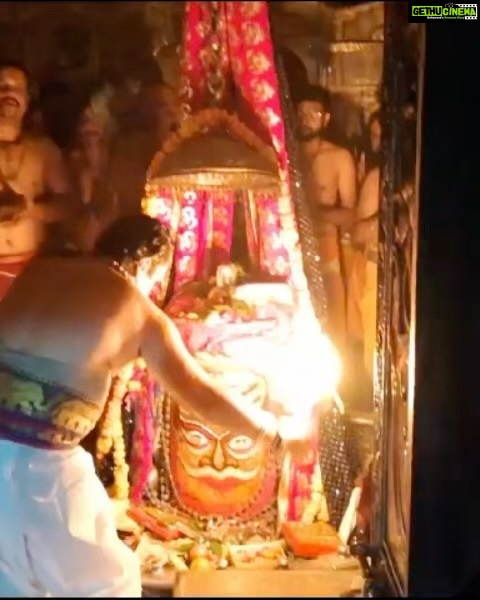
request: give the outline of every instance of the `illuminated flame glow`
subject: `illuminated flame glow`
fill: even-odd
[[[292,372],[296,377],[296,400],[292,414],[301,417],[309,418],[315,405],[323,400],[337,398],[337,388],[341,375],[341,361],[339,355],[330,339],[321,329],[320,325],[314,315],[309,315],[310,311],[300,309],[295,317],[295,333],[290,356]]]
[[[289,346],[289,353],[288,369],[292,377],[291,387],[288,391],[287,404],[283,406],[291,417],[282,421],[282,437],[301,439],[308,439],[312,433],[315,421],[312,417],[315,408],[319,403],[330,400],[341,404],[337,392],[337,388],[341,374],[341,361],[336,349],[327,335],[323,333],[317,319],[308,309],[300,309],[295,318],[295,332],[292,342]],[[339,406],[342,413],[343,406]]]
[[[269,399],[280,408],[280,412],[291,417],[295,420],[311,421],[313,409],[321,402],[331,400],[339,403],[336,389],[341,376],[341,364],[339,356],[328,336],[324,334],[314,314],[307,307],[303,309],[297,307],[295,314],[283,330],[272,337],[266,335],[228,340],[223,343],[224,351],[244,366],[261,375],[266,381]]]
[[[153,218],[160,218],[167,212],[168,208],[168,204],[164,198],[157,196],[151,195],[143,199],[142,204],[143,212],[149,216]]]
[[[330,400],[334,400],[342,413],[344,408],[337,394],[337,388],[341,375],[342,365],[337,351],[330,339],[322,330],[309,302],[297,307],[293,323],[293,330],[286,344],[282,343],[274,347],[262,339],[252,340],[252,343],[243,345],[242,358],[258,372],[265,376],[268,382],[269,394],[273,400],[282,406],[286,414],[291,415],[291,424],[297,421],[300,429],[306,421],[311,421],[312,411],[319,402]],[[144,211],[151,216],[159,218],[164,222],[172,219],[168,201],[156,194],[148,194],[143,203]],[[137,284],[142,292],[148,294],[152,287],[147,278],[141,274],[137,279]],[[194,192],[187,192],[184,196],[190,195]],[[250,355],[246,358],[245,351]]]

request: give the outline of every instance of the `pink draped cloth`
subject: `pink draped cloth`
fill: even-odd
[[[217,2],[219,25],[216,36],[224,51],[220,53],[220,72],[226,82],[220,104],[232,109],[228,82],[233,82],[239,93],[234,108],[244,122],[268,145],[272,145],[277,152],[283,180],[288,177],[286,167],[288,163],[285,144],[285,137],[269,23],[267,2]],[[175,260],[175,290],[185,283],[214,270],[215,265],[228,258],[231,246],[234,195],[226,199],[224,192],[205,192],[191,191],[183,197]],[[211,17],[211,5],[203,2],[187,2],[186,7],[180,78],[181,102],[192,114],[208,106],[207,69],[212,58]],[[267,194],[255,195],[253,206],[246,222],[253,221],[258,234],[255,240],[249,239],[251,257],[257,257],[260,268],[273,275],[289,276],[290,270],[288,251],[282,238],[282,227],[277,197]],[[214,257],[205,249],[214,248]]]
[[[253,321],[242,323],[229,323],[218,325],[210,325],[200,322],[183,319],[176,319],[175,322],[181,333],[183,341],[192,354],[202,351],[214,354],[225,354],[223,343],[243,339],[249,339],[264,336],[276,336],[280,335],[279,329],[280,323],[277,319],[273,319]]]

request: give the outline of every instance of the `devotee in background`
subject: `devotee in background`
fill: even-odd
[[[115,216],[118,210],[117,201],[118,196],[113,188],[111,162],[115,142],[116,124],[111,111],[110,104],[114,91],[111,86],[103,85],[96,88],[81,105],[72,140],[67,150],[67,164],[72,182],[73,190],[81,205],[85,214],[83,219],[73,223],[74,227],[70,228],[70,237],[86,251],[90,250],[97,235]]]
[[[109,86],[100,86],[89,95],[87,100],[82,104],[79,116],[76,123],[73,140],[69,148],[69,165],[72,171],[76,194],[80,197],[82,205],[88,205],[93,202],[97,186],[109,176],[109,164],[111,151],[110,146],[113,140],[116,126],[109,107],[110,100],[114,92]]]
[[[356,161],[363,149],[363,141],[365,125],[364,120],[364,113],[361,107],[347,94],[340,92],[329,92],[331,111],[331,116],[328,128],[328,140],[338,145],[349,150]]]
[[[111,104],[112,112],[117,123],[119,132],[124,135],[133,131],[139,127],[140,121],[137,109],[138,101],[138,97],[141,87],[141,82],[138,75],[138,70],[130,65],[125,65],[119,73],[115,72],[107,77],[108,84],[112,86],[115,91]]]
[[[311,207],[317,241],[322,264],[327,301],[327,326],[330,334],[339,351],[343,351],[346,339],[346,284],[339,237],[348,232],[354,220],[356,199],[356,171],[353,156],[348,150],[331,142],[327,137],[330,118],[330,100],[328,92],[321,87],[312,85],[304,89],[297,108],[298,126],[298,135],[301,145],[302,169],[307,201]]]
[[[375,111],[369,116],[367,127],[367,138],[363,152],[360,155],[357,167],[357,174],[359,183],[361,184],[369,172],[380,165],[381,138],[382,134],[382,130],[380,116],[380,111]]]
[[[376,336],[377,278],[378,248],[378,227],[380,184],[380,167],[376,167],[367,174],[360,191],[358,206],[356,212],[356,221],[352,231],[352,240],[355,251],[354,260],[349,280],[348,309],[348,330],[350,338],[361,343],[363,347],[364,366],[370,382],[373,382],[373,367]]]
[[[147,298],[160,272],[164,276],[164,259],[170,244],[165,229],[154,219],[141,215],[121,218],[109,226],[96,244],[94,257],[37,256],[18,277],[0,304],[0,378],[3,386],[0,400],[0,590],[1,596],[116,597],[141,597],[141,574],[138,559],[117,536],[112,504],[95,472],[92,458],[79,444],[95,426],[102,414],[112,377],[142,356],[152,376],[186,409],[241,436],[274,438],[281,435],[288,451],[306,450],[308,431],[291,430],[288,417],[277,418],[249,399],[250,390],[228,392],[206,374],[188,352],[174,323]],[[142,280],[142,294],[136,285]]]
[[[142,72],[142,86],[140,92],[140,109],[145,118],[146,123],[154,126],[154,131],[152,153],[158,151],[169,134],[173,131],[177,124],[176,97],[174,89],[165,81],[163,75],[155,61],[153,63],[145,66]]]
[[[159,151],[169,132],[175,127],[176,121],[175,94],[168,84],[164,81],[163,76],[154,60],[153,63],[135,71],[135,77],[129,77],[130,96],[123,90],[121,97],[115,99],[114,114],[115,110],[122,111],[117,120],[119,126],[118,139],[112,159],[113,184],[118,193],[118,204],[121,214],[132,214],[141,212],[141,201],[144,191],[146,173],[155,153]],[[121,88],[129,87],[125,82]]]
[[[47,234],[49,225],[65,220],[73,213],[74,207],[67,175],[60,151],[49,138],[25,131],[24,120],[29,104],[30,77],[24,66],[14,62],[2,62],[0,66],[0,299],[6,291],[16,275],[36,252]]]

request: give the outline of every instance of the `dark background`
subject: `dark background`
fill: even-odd
[[[427,24],[427,37],[420,192],[420,220],[417,295],[416,374],[412,521],[410,567],[411,571],[411,595],[432,596],[436,594],[445,597],[458,593],[468,585],[474,590],[480,583],[480,394],[479,379],[480,303],[474,287],[479,273],[479,231],[478,205],[480,201],[479,120],[479,101],[476,83],[480,52],[480,28],[477,22],[436,23]]]

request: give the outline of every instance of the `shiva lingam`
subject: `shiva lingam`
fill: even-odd
[[[175,563],[180,570],[187,564],[194,570],[213,565],[221,570],[227,563],[244,568],[246,564],[271,568],[287,568],[288,562],[280,532],[281,521],[286,517],[284,504],[289,502],[290,464],[287,455],[261,438],[257,439],[236,435],[180,408],[166,393],[159,398],[155,462],[144,503],[129,510],[130,516],[168,544],[182,549],[184,563]],[[176,322],[189,350],[203,368],[231,389],[249,390],[249,398],[275,413],[288,412],[308,421],[317,397],[322,395],[320,387],[306,376],[315,370],[315,378],[322,382],[322,371],[333,373],[336,364],[329,362],[328,344],[309,347],[313,357],[318,350],[323,356],[323,367],[310,368],[315,361],[299,351],[302,338],[311,344],[313,337],[305,329],[304,317],[295,310],[294,294],[286,283],[247,283],[248,276],[235,264],[221,264],[208,282],[193,282],[180,288],[167,305],[166,310]],[[335,551],[339,545],[334,530],[326,526],[329,515],[320,472],[318,467],[311,478],[304,472],[304,489],[296,498],[296,507],[304,522],[303,530],[289,526],[282,533],[296,554]],[[312,531],[318,545],[312,544],[308,524],[319,520]]]
[[[207,109],[184,121],[154,158],[148,174],[144,207],[146,212],[157,217],[170,227],[176,239],[174,282],[175,294],[166,309],[175,318],[184,335],[194,327],[205,330],[226,316],[227,306],[222,296],[227,296],[236,283],[237,271],[230,265],[220,264],[230,253],[235,206],[241,202],[249,220],[258,219],[258,194],[278,197],[279,183],[278,168],[274,152],[260,141],[236,116],[221,109]],[[164,398],[160,442],[163,449],[161,472],[160,497],[169,499],[188,512],[208,519],[212,516],[243,522],[268,512],[268,520],[274,527],[277,462],[272,449],[263,441],[234,436],[211,424],[199,423],[198,417],[181,412],[168,398]],[[227,378],[232,386],[257,386],[259,391],[257,401],[262,404],[266,401],[262,377],[229,363]],[[199,288],[208,286],[208,276],[216,268],[214,289],[209,289],[209,305],[223,306],[223,311],[213,310],[205,314],[206,303],[201,301]],[[203,364],[214,376],[221,377],[227,359],[217,369],[214,356],[209,356],[210,366]],[[230,315],[237,311],[237,318],[246,318],[248,306],[230,302]],[[258,263],[259,247],[253,238],[247,251],[254,263]],[[192,302],[189,310],[181,310],[181,303],[190,298]],[[199,248],[203,231],[204,248]],[[206,357],[196,356],[199,361],[205,363]],[[191,280],[196,281],[192,290]]]
[[[250,234],[245,250],[253,264],[257,264],[263,249],[264,262],[271,258],[273,242],[269,239],[263,246],[258,233],[268,216],[269,204],[277,202],[280,184],[275,153],[261,142],[235,115],[221,109],[211,108],[199,112],[182,123],[153,160],[148,174],[144,210],[164,222],[172,230],[176,245],[173,274],[175,293],[165,309],[175,318],[188,346],[187,336],[204,335],[229,336],[226,332],[233,320],[243,322],[254,317],[247,304],[233,298],[231,293],[237,281],[238,268],[224,262],[231,250],[235,207],[240,203],[245,212]],[[266,442],[233,435],[180,410],[168,397],[163,397],[160,430],[161,462],[158,466],[160,475],[159,496],[187,513],[207,520],[213,518],[238,523],[259,519],[268,524],[273,532],[276,524],[276,495],[278,464],[276,453]],[[265,405],[267,398],[262,377],[238,365],[229,357],[203,351],[193,343],[188,347],[197,359],[213,376],[222,378],[226,384],[235,387],[256,387],[258,391],[256,402]],[[277,205],[270,216],[278,221],[280,217]],[[201,288],[207,288],[207,297],[202,298]],[[215,274],[209,285],[209,274]],[[278,255],[282,257],[280,242]]]
[[[266,3],[187,3],[182,78],[181,105],[190,106],[176,132],[170,135],[148,169],[143,211],[161,221],[170,231],[174,250],[170,257],[171,280],[168,289],[157,290],[152,299],[173,317],[191,354],[214,377],[240,392],[248,390],[248,399],[272,411],[295,413],[301,422],[319,423],[313,418],[318,400],[334,398],[335,354],[313,313],[304,274],[288,170],[288,161],[273,58],[265,18]],[[130,516],[167,545],[175,544],[193,561],[198,558],[185,549],[185,537],[197,544],[194,554],[206,553],[205,545],[228,544],[230,561],[239,564],[268,558],[278,567],[285,559],[280,529],[284,521],[307,521],[302,525],[319,525],[317,538],[337,539],[333,527],[338,527],[349,501],[351,478],[346,459],[340,407],[335,406],[322,419],[312,437],[312,455],[306,464],[298,464],[278,447],[274,448],[263,440],[237,436],[179,408],[163,390],[154,390],[147,377],[139,376],[140,388],[148,391],[135,406],[135,430],[130,469]],[[217,27],[228,6],[239,11],[234,24],[254,22],[257,35],[238,46],[233,36],[225,47],[223,37],[235,27]],[[205,39],[202,51],[191,51],[192,31],[202,37],[204,30],[213,34]],[[298,541],[299,531],[289,529],[290,546]],[[212,69],[205,69],[204,58],[212,54]],[[253,72],[259,67],[257,77],[242,78],[240,74]],[[249,56],[254,45],[257,59],[251,66]],[[235,99],[242,98],[243,107],[236,107]],[[246,256],[236,252],[235,241]],[[233,263],[241,262],[242,272]],[[306,550],[297,544],[298,553]]]
[[[251,400],[276,413],[299,411],[299,419],[311,420],[317,400],[333,391],[334,381],[322,389],[322,372],[327,376],[336,373],[335,354],[313,314],[303,310],[288,279],[288,252],[284,242],[289,230],[283,218],[288,205],[279,200],[280,180],[274,177],[273,157],[237,119],[225,111],[209,109],[184,123],[169,146],[168,140],[161,153],[155,157],[150,170],[144,209],[170,229],[175,249],[171,257],[174,293],[163,308],[175,321],[191,354],[211,375],[237,391],[249,390]],[[331,432],[338,432],[336,408],[322,421],[331,425],[321,441],[327,460],[318,459],[318,443],[312,440],[312,459],[305,468],[295,468],[290,458],[264,440],[238,436],[179,408],[171,398],[161,390],[148,401],[136,402],[136,430],[145,429],[141,406],[154,413],[156,434],[139,446],[143,473],[138,486],[138,456],[130,461],[131,481],[136,490],[130,516],[163,540],[187,537],[195,540],[200,533],[210,540],[229,544],[231,555],[234,547],[277,541],[284,521],[329,522],[338,527],[349,501],[349,470],[337,460],[339,441]],[[224,161],[215,171],[212,163],[195,158],[187,172],[169,167],[163,180],[162,166],[170,151],[180,157],[183,142],[191,136],[202,138],[203,157],[209,147],[209,130],[214,138],[230,136],[232,146],[237,138],[257,152],[250,179],[246,163]],[[245,210],[247,252],[258,276],[228,261],[232,247],[233,207],[240,200]],[[300,533],[291,527],[288,531],[291,546]],[[329,530],[328,536],[330,550],[339,544]],[[286,556],[275,547],[267,549],[281,560]],[[143,387],[152,390],[146,378]]]
[[[217,526],[227,520],[231,525],[258,519],[274,532],[276,521],[276,496],[279,462],[278,452],[263,438],[255,439],[234,434],[211,423],[199,420],[197,415],[187,412],[165,396],[163,403],[160,444],[163,449],[160,466],[160,497],[173,503],[186,513],[196,517],[215,521]],[[225,386],[236,391],[248,390],[251,401],[272,410],[265,377],[235,359],[235,355],[226,351],[226,344],[239,336],[256,336],[272,328],[273,322],[260,324],[254,306],[235,296],[238,275],[243,273],[235,264],[224,264],[217,267],[216,275],[206,284],[185,285],[173,298],[165,309],[175,320],[191,352],[202,367]]]
[[[175,321],[189,350],[204,368],[227,385],[238,389],[257,388],[256,402],[273,411],[291,410],[300,405],[306,407],[301,418],[310,419],[312,408],[320,396],[318,379],[320,370],[335,372],[329,359],[333,353],[312,313],[302,310],[288,281],[289,265],[288,235],[295,226],[290,202],[283,194],[279,168],[272,148],[264,145],[235,115],[220,109],[212,108],[200,111],[184,121],[154,158],[148,173],[144,210],[170,229],[175,246],[172,257],[173,295],[164,308]],[[348,502],[348,477],[330,487],[330,514],[326,515],[322,482],[316,486],[315,482],[329,477],[329,469],[324,463],[321,477],[314,468],[299,473],[293,493],[282,452],[259,440],[236,436],[181,410],[165,393],[161,398],[155,459],[159,482],[150,488],[149,501],[164,505],[207,523],[213,519],[217,527],[226,523],[234,530],[253,520],[262,525],[266,535],[276,535],[282,519],[315,520],[320,512],[338,526]],[[263,275],[254,283],[245,282],[249,275],[231,264],[235,206],[240,203],[244,210],[245,242],[250,268]],[[309,356],[312,363],[316,381],[304,376]]]
[[[190,351],[202,367],[225,386],[238,391],[249,390],[249,398],[273,412],[296,414],[305,421],[311,419],[312,408],[322,394],[320,390],[323,369],[332,376],[336,365],[328,360],[331,355],[327,342],[323,347],[317,341],[311,348],[312,338],[304,329],[302,320],[297,313],[292,292],[287,283],[244,283],[247,278],[237,265],[219,265],[215,276],[208,283],[198,282],[183,286],[167,305],[166,310],[175,321]],[[283,470],[285,455],[261,438],[256,440],[237,435],[199,419],[197,415],[185,412],[165,394],[162,399],[160,431],[156,455],[159,481],[155,483],[155,493],[164,505],[168,502],[185,514],[222,526],[227,522],[233,527],[256,520],[262,523],[265,535],[273,535],[277,532],[280,503],[288,503],[289,472]],[[298,514],[312,521],[321,514],[326,521],[328,517],[320,478],[315,471],[296,502]],[[307,341],[309,352],[322,351],[324,367],[308,368],[309,359],[301,349],[302,339]],[[309,374],[315,373],[315,382]],[[320,479],[320,489],[315,488]]]

